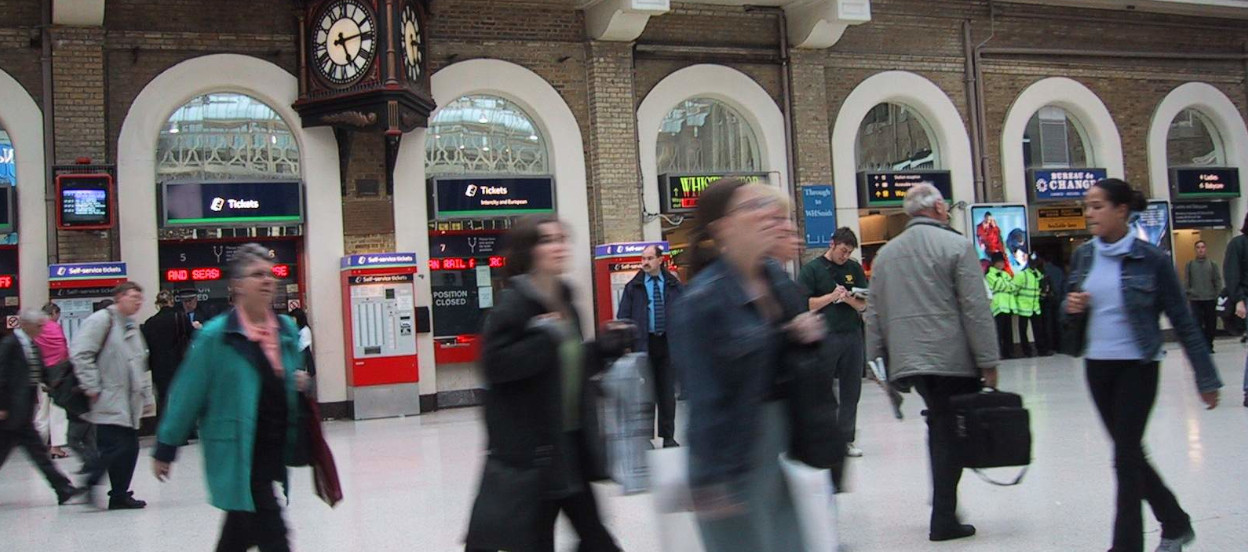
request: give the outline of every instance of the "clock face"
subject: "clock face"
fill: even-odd
[[[377,44],[377,28],[372,12],[360,0],[338,0],[327,5],[316,22],[312,32],[313,57],[312,63],[323,78],[337,85],[351,84],[360,78],[370,66],[375,56]]]
[[[412,82],[420,81],[423,71],[423,38],[422,29],[414,6],[409,3],[402,10],[401,35],[404,66],[408,80]]]

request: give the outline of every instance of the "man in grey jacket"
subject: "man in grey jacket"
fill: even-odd
[[[130,486],[139,453],[138,432],[145,404],[152,402],[151,388],[144,374],[147,366],[147,347],[137,324],[133,319],[143,303],[142,288],[133,282],[125,282],[114,288],[114,305],[94,313],[83,322],[71,346],[71,358],[77,378],[91,402],[91,411],[83,416],[84,420],[96,425],[99,459],[87,469],[86,485],[89,489],[97,485],[107,472],[111,485],[109,510],[142,509],[147,503],[133,498]]]
[[[977,253],[970,241],[948,226],[949,209],[937,188],[926,183],[910,188],[904,200],[904,209],[912,218],[904,232],[883,247],[874,260],[871,290],[866,313],[866,348],[868,360],[884,359],[889,382],[904,388],[915,387],[926,402],[933,495],[929,539],[936,542],[973,536],[976,528],[961,523],[957,516],[957,487],[963,471],[953,447],[956,428],[949,398],[996,385],[999,356],[996,331]]]

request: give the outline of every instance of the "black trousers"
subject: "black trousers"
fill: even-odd
[[[675,424],[674,420],[676,407],[675,386],[675,377],[670,362],[669,344],[666,335],[649,334],[648,343],[648,354],[651,366],[654,372],[655,390],[655,401],[657,409],[657,437],[665,439],[673,439],[675,432]]]
[[[1050,351],[1057,351],[1061,349],[1060,343],[1061,339],[1060,318],[1060,311],[1061,305],[1059,300],[1050,300],[1042,305],[1042,318],[1047,339],[1045,350]]]
[[[1148,461],[1142,442],[1145,430],[1158,388],[1159,366],[1158,362],[1086,360],[1086,374],[1093,399],[1114,444],[1114,459],[1117,482],[1116,512],[1112,552],[1142,552],[1144,544],[1141,500],[1147,500],[1162,527],[1162,538],[1177,538],[1190,530],[1190,518]]]
[[[1192,311],[1206,338],[1211,350],[1213,346],[1213,340],[1216,333],[1217,321],[1216,300],[1208,301],[1190,301]]]
[[[1028,336],[1027,331],[1029,324],[1036,334],[1036,340],[1039,344],[1039,329],[1035,317],[1017,315],[1018,334],[1019,338],[1018,342],[1021,346],[1023,356],[1035,356],[1036,352]]]
[[[261,478],[252,478],[251,489],[256,512],[234,511],[227,511],[216,552],[244,552],[255,546],[262,552],[289,552],[288,531],[282,516],[282,510],[273,486],[274,481],[265,481]]]
[[[510,552],[555,552],[554,537],[557,519],[560,511],[566,515],[577,533],[580,542],[577,547],[577,552],[617,552],[621,550],[603,524],[598,511],[596,500],[587,482],[581,491],[571,496],[556,500],[543,500],[538,506],[540,510],[540,526],[549,538],[540,542],[531,548],[519,549]],[[482,549],[465,548],[466,552],[495,552]]]
[[[1057,350],[1052,336],[1053,326],[1053,319],[1056,315],[1056,310],[1050,310],[1046,304],[1042,306],[1042,312],[1033,319],[1033,324],[1032,328],[1035,336],[1035,344],[1037,352],[1042,355],[1051,353]]]
[[[68,431],[67,438],[68,446],[77,454],[84,464],[82,473],[86,473],[99,461],[99,454],[97,442],[97,434],[94,424],[82,420],[76,416],[70,415],[68,421]]]
[[[4,464],[12,450],[17,447],[22,447],[52,488],[58,492],[71,486],[70,480],[57,469],[50,458],[48,449],[30,419],[12,429],[0,429],[0,467]]]
[[[829,358],[833,358],[833,369],[838,382],[838,425],[847,443],[853,443],[856,439],[856,421],[858,406],[862,391],[864,368],[866,364],[864,335],[859,331],[854,332],[830,334],[826,344],[830,347]]]
[[[996,314],[994,318],[996,325],[999,348],[1000,357],[1004,359],[1013,358],[1014,354],[1013,329],[1012,314]]]
[[[99,458],[88,470],[87,485],[93,486],[99,483],[107,472],[111,486],[110,497],[117,499],[127,496],[136,466],[139,452],[138,430],[129,427],[101,424],[96,427],[99,454]]]
[[[982,388],[979,379],[970,377],[920,376],[915,386],[927,405],[928,439],[933,491],[930,527],[932,532],[943,532],[955,527],[961,522],[957,517],[957,490],[962,474],[963,467],[955,449],[956,419],[950,405],[950,398],[957,395],[977,392]]]

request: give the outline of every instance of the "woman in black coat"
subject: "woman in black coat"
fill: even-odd
[[[572,291],[561,278],[570,257],[565,226],[553,216],[523,217],[507,236],[509,273],[513,274],[485,323],[482,364],[488,387],[484,403],[489,452],[467,535],[467,551],[493,550],[553,552],[555,523],[560,511],[568,517],[581,539],[578,551],[620,551],[601,520],[589,482],[606,479],[603,441],[599,434],[594,384],[589,379],[602,369],[604,355],[621,352],[631,338],[631,326],[610,325],[599,343],[584,343],[581,333],[580,318],[572,302]]]

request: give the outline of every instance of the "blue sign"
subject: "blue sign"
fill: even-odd
[[[401,267],[415,267],[417,263],[416,253],[375,253],[369,254],[349,255],[341,259],[341,269],[359,269]]]
[[[595,258],[628,257],[639,257],[645,249],[651,246],[660,246],[664,252],[670,251],[668,241],[659,241],[657,242],[642,242],[620,243],[607,244],[596,246],[594,252]]]
[[[1038,201],[1049,201],[1082,200],[1088,191],[1097,181],[1107,178],[1107,170],[1099,168],[1088,168],[1084,169],[1059,169],[1055,170],[1039,169],[1028,170],[1028,177],[1033,200]]]
[[[60,264],[49,265],[49,281],[103,279],[123,279],[127,277],[127,267],[125,262],[108,262],[104,263]]]
[[[16,170],[14,154],[14,150],[11,144],[4,143],[0,145],[0,184],[7,183],[10,185],[16,185]]]
[[[825,247],[830,245],[831,238],[837,227],[835,208],[835,198],[832,186],[824,185],[802,187],[802,204],[805,220],[805,239],[807,247]]]

